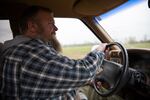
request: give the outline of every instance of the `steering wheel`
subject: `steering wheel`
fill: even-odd
[[[107,61],[109,60],[104,59],[101,67],[103,70],[100,74],[101,75],[96,75],[93,81],[93,84],[94,88],[99,95],[104,96],[108,96],[113,94],[120,90],[125,84],[125,83],[127,79],[128,69],[128,55],[126,50],[120,43],[116,42],[112,43],[111,43],[106,46],[106,49],[110,48],[110,47],[115,45],[119,47],[122,53],[122,64],[117,63],[112,61]]]

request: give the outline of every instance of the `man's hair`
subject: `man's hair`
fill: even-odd
[[[44,7],[38,6],[31,6],[25,10],[21,16],[19,22],[19,28],[21,33],[24,33],[27,29],[28,28],[27,23],[29,20],[33,20],[35,16],[36,16],[39,11],[45,11],[51,13],[53,12],[49,9]]]

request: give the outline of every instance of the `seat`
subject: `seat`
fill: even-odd
[[[2,52],[3,44],[4,43],[0,43],[0,54]]]
[[[1,72],[2,67],[1,69],[1,64],[2,60],[1,62],[2,58],[2,50],[4,45],[2,45],[4,44],[0,42],[0,77],[1,75],[2,70]]]
[[[0,43],[0,60],[1,60],[1,54],[2,56],[1,52],[2,54],[3,43]],[[0,88],[1,86],[1,76],[2,72],[1,69],[2,71],[1,65],[0,63]],[[0,92],[0,99],[2,100],[2,94]],[[1,62],[1,61],[0,61],[0,62]]]

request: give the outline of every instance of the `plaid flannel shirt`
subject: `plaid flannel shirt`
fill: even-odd
[[[97,69],[101,66],[102,61],[104,57],[102,52],[96,51],[96,50],[90,53],[85,57],[83,59],[75,60],[62,55],[55,51],[51,45],[49,45],[38,39],[33,39],[29,41],[12,47],[11,46],[10,52],[8,52],[5,56],[3,66],[3,74],[2,76],[3,82],[1,91],[7,96],[17,97],[22,100],[29,100],[27,99],[36,100],[34,99],[43,100],[74,100],[74,98],[76,94],[76,88],[77,88],[85,84],[93,78],[95,74]]]

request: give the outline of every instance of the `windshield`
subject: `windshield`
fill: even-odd
[[[146,0],[129,0],[128,2],[122,5],[117,8],[116,8],[109,12],[104,14],[97,17],[96,18],[96,19],[101,26],[103,27],[113,40],[119,42],[123,43],[126,47],[127,48],[150,48],[150,8],[148,8],[148,1]]]

